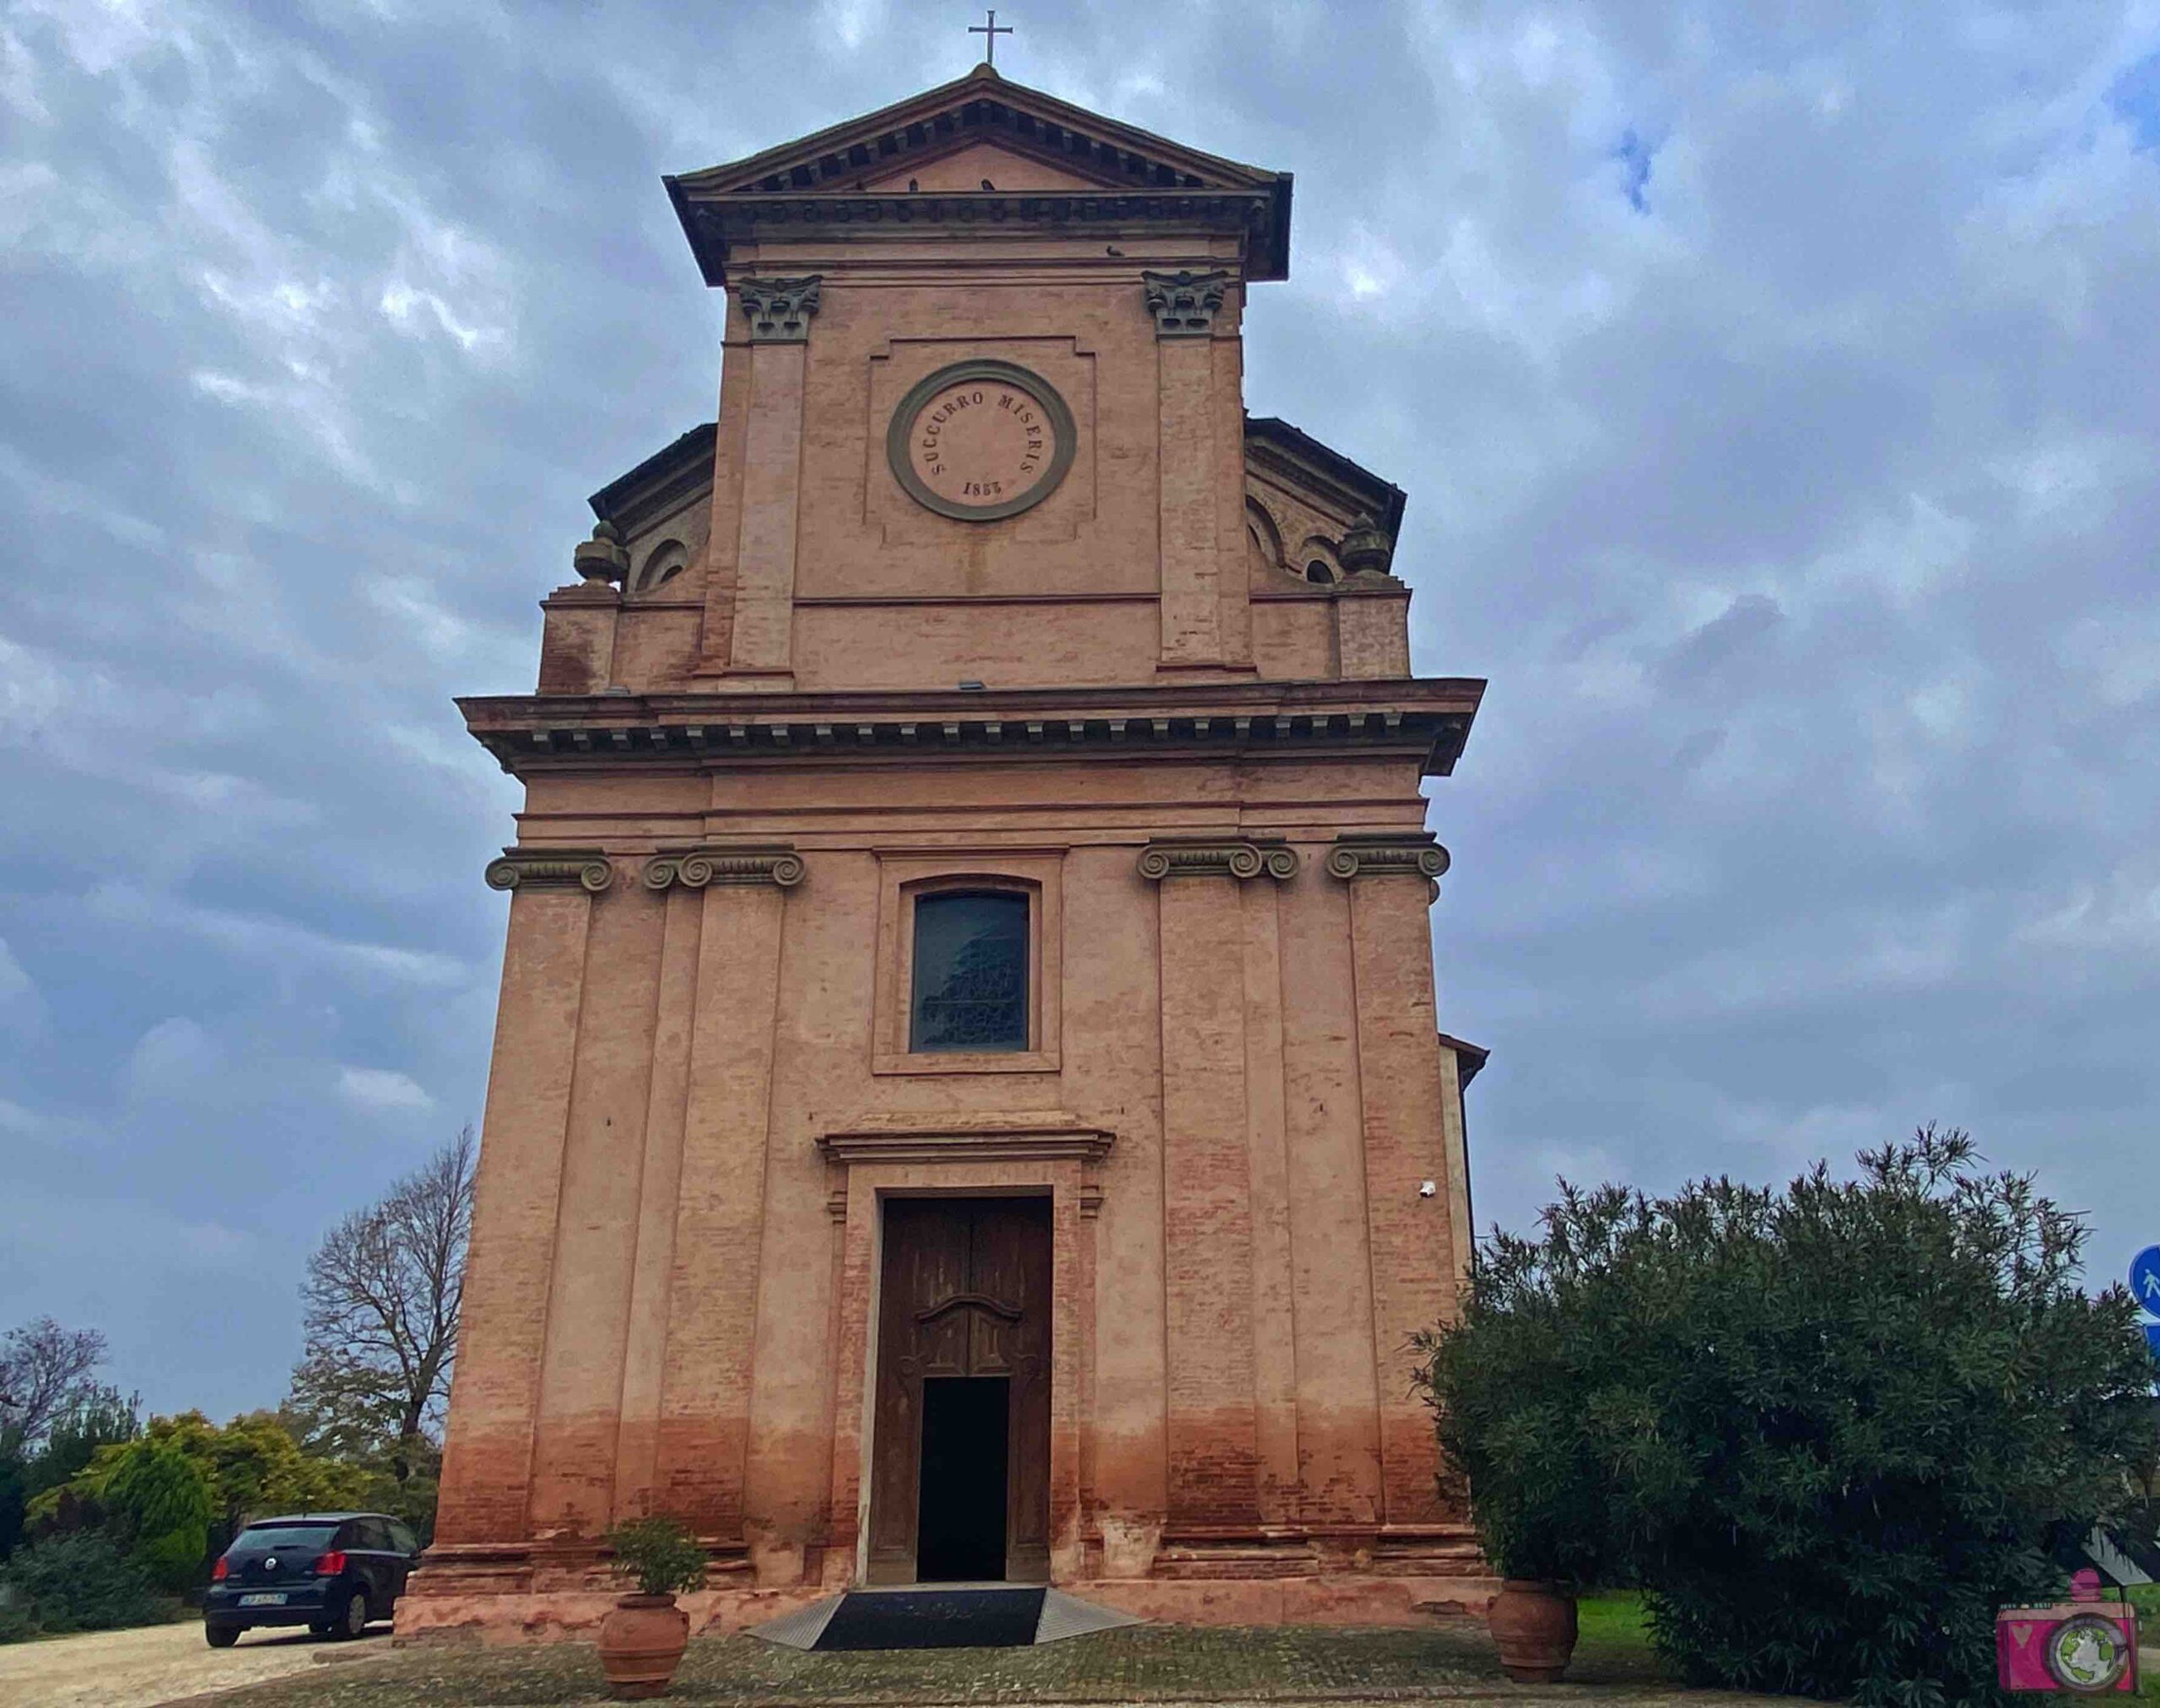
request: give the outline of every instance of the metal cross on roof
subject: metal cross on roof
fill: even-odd
[[[987,24],[984,26],[969,26],[968,33],[986,35],[986,58],[987,62],[994,68],[995,57],[995,39],[997,35],[1015,33],[1011,26],[996,26],[995,8],[989,8],[987,12]]]

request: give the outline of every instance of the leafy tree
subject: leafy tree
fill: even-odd
[[[44,1447],[33,1463],[30,1487],[33,1495],[66,1484],[87,1467],[100,1447],[132,1441],[143,1433],[139,1395],[123,1399],[116,1388],[95,1386],[55,1419]]]
[[[360,1464],[383,1463],[400,1485],[424,1467],[438,1436],[456,1350],[457,1322],[472,1209],[476,1142],[468,1126],[418,1170],[397,1181],[386,1198],[341,1220],[310,1258],[304,1293],[306,1339],[285,1408],[311,1451]]]
[[[203,1559],[220,1554],[240,1528],[251,1519],[284,1511],[344,1509],[367,1504],[370,1478],[363,1469],[305,1454],[276,1414],[262,1411],[237,1417],[220,1429],[197,1410],[153,1419],[137,1442],[100,1447],[73,1478],[32,1504],[32,1517],[78,1528],[116,1515],[116,1480],[132,1461],[131,1449],[138,1446],[176,1452],[196,1471],[210,1498]]]
[[[2090,1298],[2076,1285],[2084,1228],[2019,1176],[1982,1174],[1968,1138],[1928,1127],[1909,1143],[1863,1154],[1857,1181],[1833,1181],[1821,1165],[1779,1192],[1707,1179],[1656,1201],[1617,1187],[1563,1191],[1535,1240],[1496,1234],[1477,1256],[1460,1321],[1420,1338],[1424,1383],[1449,1462],[1466,1475],[1484,1546],[1509,1572],[1639,1582],[1659,1647],[1694,1681],[1912,1707],[1995,1700],[1992,1619],[1999,1603],[2049,1597],[2063,1581],[2055,1554],[2100,1518],[2122,1519],[2134,1498],[2128,1469],[2151,1445],[2152,1365],[2123,1289]]]
[[[148,1436],[108,1451],[112,1456],[100,1479],[99,1495],[106,1511],[129,1541],[131,1555],[160,1587],[177,1592],[192,1586],[205,1562],[214,1505],[209,1481],[192,1460],[173,1441]]]
[[[213,1497],[209,1554],[220,1554],[237,1532],[253,1518],[285,1511],[341,1510],[362,1503],[368,1479],[359,1469],[305,1453],[275,1414],[263,1411],[236,1417],[221,1429],[212,1425],[202,1413],[194,1411],[154,1421],[148,1433],[152,1440],[170,1442],[202,1473]]]
[[[105,1341],[95,1331],[68,1331],[46,1316],[13,1330],[0,1343],[0,1559],[5,1559],[21,1539],[28,1503],[46,1489],[67,1480],[88,1457],[80,1448],[81,1422],[87,1416],[102,1417],[120,1401],[116,1392],[96,1384],[90,1375],[105,1354]]]
[[[30,1454],[0,1455],[0,1559],[5,1559],[20,1542],[31,1503],[66,1484],[87,1467],[98,1447],[130,1440],[141,1432],[138,1398],[122,1399],[116,1389],[94,1386],[53,1420],[44,1445]]]

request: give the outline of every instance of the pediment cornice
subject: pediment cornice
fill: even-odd
[[[1285,277],[1292,176],[1208,154],[1005,79],[985,65],[962,78],[867,115],[748,157],[664,180],[709,285],[726,283],[728,248],[755,226],[779,219],[807,225],[966,222],[1073,224],[1107,219],[1129,224],[1169,219],[1228,227],[1248,235],[1248,280]],[[870,190],[872,180],[888,181],[914,161],[927,165],[976,140],[989,142],[1083,181],[1077,188],[915,192]]]
[[[1093,1165],[1106,1157],[1116,1141],[1112,1131],[1061,1111],[864,1116],[819,1134],[815,1142],[828,1160],[840,1165],[1074,1161]]]

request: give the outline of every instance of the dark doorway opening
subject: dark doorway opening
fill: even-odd
[[[920,1581],[982,1581],[1003,1580],[1007,1566],[1007,1454],[1009,1380],[1002,1376],[927,1379],[924,1383],[917,1577]]]
[[[868,1585],[964,1581],[1040,1583],[1049,1581],[1052,1258],[1050,1197],[1035,1195],[969,1198],[895,1197],[881,1201],[882,1235],[867,1546],[862,1576]]]

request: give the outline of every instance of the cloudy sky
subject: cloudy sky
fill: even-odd
[[[1014,4],[1000,68],[1077,103],[1298,177],[1291,280],[1258,290],[1247,322],[1248,396],[1403,485],[1418,669],[1492,679],[1459,775],[1435,786],[1434,824],[1456,857],[1434,917],[1444,1026],[1495,1051],[1469,1098],[1479,1219],[1525,1223],[1558,1172],[1666,1186],[1706,1170],[1767,1179],[1939,1119],[2091,1214],[2102,1278],[2160,1232],[2152,1115],[2160,1084],[2160,11],[2149,4],[1863,6]],[[752,152],[963,73],[977,56],[959,4],[468,4],[450,0],[0,0],[0,494],[12,554],[0,628],[0,1327],[44,1311],[111,1336],[110,1376],[159,1408],[273,1404],[298,1348],[296,1285],[312,1242],[480,1111],[505,904],[479,882],[518,793],[462,732],[449,696],[530,686],[541,593],[563,579],[589,492],[712,412],[718,326],[657,178]]]

